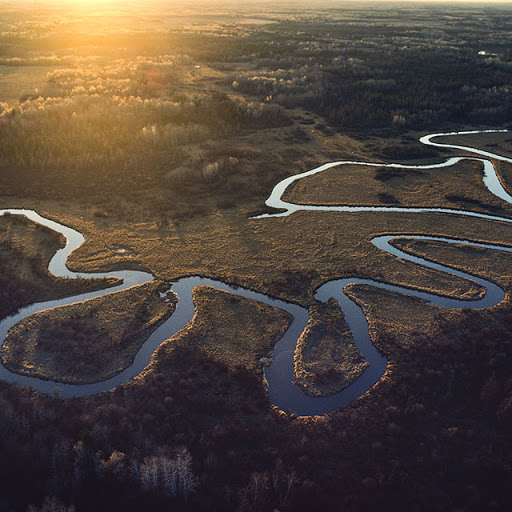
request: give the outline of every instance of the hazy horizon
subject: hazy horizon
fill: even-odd
[[[169,0],[165,1],[161,0],[145,0],[141,1],[131,0],[109,0],[105,1],[101,0],[0,0],[0,5],[15,5],[19,4],[32,5],[74,6],[79,5],[84,7],[89,6],[95,7],[112,5],[149,6],[189,5],[194,4],[221,5],[233,5],[238,7],[242,7],[248,4],[261,5],[271,5],[275,7],[282,6],[306,6],[311,9],[315,8],[333,6],[351,5],[355,6],[363,4],[399,4],[403,5],[412,4],[422,4],[431,3],[451,5],[456,4],[479,4],[483,5],[502,4],[508,4],[512,5],[512,0],[361,0],[357,1],[351,0],[321,0],[313,5],[309,2],[305,0],[280,0],[278,3],[267,0],[246,0],[243,5],[233,0],[215,0],[211,1],[207,0]]]

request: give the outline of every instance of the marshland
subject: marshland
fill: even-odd
[[[365,314],[372,343],[387,360],[385,374],[355,401],[320,415],[298,416],[272,403],[264,376],[292,317],[283,309],[207,286],[194,289],[195,310],[190,324],[161,343],[141,374],[109,391],[71,399],[4,382],[0,382],[0,510],[249,510],[369,510],[377,505],[386,510],[502,510],[509,502],[512,405],[511,254],[491,248],[413,238],[417,235],[511,247],[510,222],[442,213],[416,213],[405,208],[452,209],[512,220],[512,206],[484,186],[482,161],[466,159],[444,169],[436,166],[451,157],[479,158],[473,152],[447,147],[454,144],[488,152],[504,191],[512,191],[512,164],[498,157],[512,158],[511,105],[512,64],[509,5],[373,3],[269,4],[56,4],[12,2],[0,4],[0,209],[26,208],[83,234],[85,241],[66,261],[70,269],[82,273],[142,271],[152,274],[154,282],[24,318],[9,334],[0,352],[2,364],[16,373],[73,384],[104,381],[129,366],[147,337],[179,308],[180,299],[167,291],[173,283],[190,276],[202,276],[303,308],[310,318],[292,357],[294,384],[310,397],[327,396],[342,391],[370,366],[358,350],[338,301],[320,302],[314,295],[328,281],[354,277],[469,301],[466,309],[441,308],[405,294],[359,283],[345,290]],[[27,305],[115,287],[116,279],[68,279],[52,276],[47,266],[65,242],[61,235],[16,214],[0,216],[0,318],[5,318]],[[411,235],[392,243],[407,253],[487,280],[504,289],[505,299],[492,308],[473,310],[470,301],[484,296],[482,287],[467,279],[391,256],[371,243],[381,235]],[[275,186],[287,178],[331,162],[350,162],[294,182],[282,198],[290,203],[325,207],[323,211],[298,211],[286,217],[265,203]],[[445,147],[423,145],[418,140],[429,133],[480,132],[435,138]],[[401,211],[328,211],[338,206],[395,207]]]

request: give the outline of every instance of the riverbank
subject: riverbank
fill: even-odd
[[[159,296],[169,287],[164,283],[154,282],[113,294],[51,310],[42,311],[23,319],[11,329],[1,349],[1,363],[13,373],[71,384],[85,384],[107,380],[131,365],[137,353],[152,332],[174,312],[176,303],[173,296]]]
[[[395,292],[410,294],[421,299],[445,308],[488,307],[494,306],[504,299],[504,291],[490,282],[411,255],[388,244],[395,238],[417,239],[454,243],[507,252],[512,252],[512,248],[502,246],[459,241],[445,237],[431,237],[412,234],[372,238],[373,245],[378,249],[431,270],[474,282],[479,287],[479,298],[463,301],[425,291],[417,291],[377,280],[353,277],[333,280],[324,284],[315,291],[315,298],[325,302],[332,298],[338,300],[362,358],[366,358],[370,367],[362,373],[355,373],[347,389],[332,396],[315,399],[304,394],[291,384],[294,372],[293,359],[300,333],[306,328],[304,309],[286,302],[280,301],[247,289],[238,289],[221,282],[197,277],[178,280],[173,287],[180,303],[178,312],[156,330],[138,352],[132,365],[125,368],[113,378],[107,379],[96,386],[60,386],[68,396],[81,396],[109,389],[127,381],[142,371],[149,363],[154,352],[161,343],[187,325],[193,317],[194,310],[192,292],[195,286],[210,285],[284,309],[293,315],[294,321],[277,344],[272,362],[265,374],[272,402],[282,409],[302,415],[321,414],[338,407],[343,406],[365,393],[384,375],[386,368],[386,359],[374,349],[368,332],[369,328],[367,320],[359,307],[357,297],[352,300],[344,292],[345,286],[351,293],[355,286],[375,286]],[[78,232],[28,211],[4,210],[2,214],[16,215],[22,214],[65,235],[67,242],[65,250],[57,252],[48,267],[58,275],[70,277],[87,277],[68,270],[66,264],[68,257],[83,245],[85,238]],[[327,171],[336,164],[328,164],[321,167],[284,180],[275,186],[267,204],[271,205],[283,203],[281,198],[287,187],[299,180]],[[508,218],[485,215],[470,211],[417,208],[410,213],[431,213],[457,215],[462,217],[506,224],[512,223]],[[395,207],[380,207],[373,210],[363,206],[343,207],[324,205],[313,208],[333,213],[369,212],[376,213],[408,213],[407,209]],[[483,182],[491,192],[505,199],[510,197],[503,187],[491,162],[483,160],[484,168]],[[140,284],[153,280],[148,274],[129,270],[116,273],[127,281],[116,289],[124,289],[134,284]],[[29,382],[40,390],[53,389],[35,380],[24,380],[3,368],[3,377],[14,378],[18,382]],[[287,216],[297,209],[310,213],[311,205],[285,203],[290,211],[276,214],[277,218]],[[9,328],[28,314],[28,310],[11,319],[6,319],[0,325],[5,335]],[[420,167],[418,169],[433,169],[449,167],[458,163],[462,159],[451,159],[443,163]],[[401,164],[380,164],[381,168],[409,169]],[[441,144],[430,142],[439,135],[430,135],[420,139],[427,144]],[[42,311],[58,304],[45,304],[30,312]],[[464,148],[478,154],[483,152],[470,148]],[[498,160],[509,161],[504,157],[496,156]],[[123,248],[118,254],[126,254],[127,250]],[[482,297],[482,287],[488,290]],[[265,218],[273,216],[268,213]]]

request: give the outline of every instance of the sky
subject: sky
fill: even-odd
[[[353,0],[310,0],[307,2],[300,0],[296,2],[293,0],[243,0],[243,4],[248,4],[252,3],[261,4],[271,4],[275,6],[281,4],[285,4],[289,5],[295,3],[303,4],[306,3],[311,9],[316,6],[335,5],[340,5],[348,3],[356,4],[369,3],[400,3],[404,4],[425,3],[443,3],[447,4],[462,3],[492,4],[499,3],[505,3],[512,4],[512,0],[357,0],[357,3]],[[18,3],[31,4],[29,3],[73,5],[78,3],[82,5],[98,5],[110,3],[124,3],[145,5],[162,3],[167,4],[178,3],[182,4],[205,3],[217,4],[228,3],[240,3],[233,0],[147,0],[0,0],[0,4],[14,4]]]
[[[111,0],[0,0],[0,6],[30,5],[49,6],[78,6],[82,8],[89,7],[93,10],[116,5],[134,7],[138,6],[143,7],[162,5],[169,7],[173,5],[188,7],[200,5],[207,5],[211,7],[221,6],[230,7],[240,7],[252,5],[259,5],[263,7],[282,7],[291,8],[295,5],[310,10],[316,8],[342,7],[346,5],[352,7],[376,4],[394,3],[403,6],[418,4],[431,4],[460,5],[469,4],[477,6],[508,5],[512,6],[512,0],[356,0],[237,0]]]

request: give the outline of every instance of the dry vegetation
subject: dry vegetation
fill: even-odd
[[[347,289],[348,295],[361,306],[368,320],[371,337],[378,349],[390,359],[389,364],[391,373],[393,368],[397,363],[397,354],[402,355],[400,352],[435,335],[433,324],[434,319],[449,314],[444,311],[440,313],[439,308],[426,305],[423,300],[378,288],[365,285],[352,285]],[[396,346],[400,350],[395,350]]]
[[[303,372],[328,372],[329,383],[305,382],[317,392],[343,387],[352,376],[345,362],[358,359],[350,343],[334,344],[346,331],[338,311],[314,303],[313,291],[326,280],[354,275],[455,296],[475,297],[482,291],[472,284],[383,254],[370,244],[371,237],[385,233],[437,235],[500,243],[510,240],[511,227],[503,223],[436,214],[299,212],[287,218],[254,221],[247,218],[264,210],[263,201],[280,179],[334,160],[435,163],[454,152],[421,147],[416,139],[425,132],[503,125],[510,121],[510,16],[494,10],[369,9],[293,10],[223,13],[210,6],[201,13],[135,12],[113,17],[42,9],[23,11],[7,8],[0,20],[0,207],[29,207],[83,231],[87,241],[71,258],[72,269],[145,268],[163,281],[199,274],[243,285],[311,308],[315,316],[296,359]],[[441,311],[405,296],[358,285],[349,291],[369,316],[372,338],[391,363],[385,378],[357,403],[321,418],[297,419],[271,409],[261,378],[262,357],[269,357],[290,319],[279,311],[211,289],[196,290],[197,315],[187,330],[160,347],[145,375],[107,394],[62,402],[8,385],[0,384],[0,490],[9,508],[21,511],[51,495],[81,511],[142,510],[295,510],[365,510],[374,509],[491,510],[510,504],[510,302],[486,312]],[[465,163],[451,169],[409,172],[364,167],[336,169],[298,183],[288,196],[299,202],[450,207],[507,215],[512,210],[485,191],[477,164]],[[124,319],[132,307],[145,312],[144,296],[164,315],[169,311],[148,288],[105,300],[105,313],[92,304],[76,306],[77,319],[43,314],[49,331],[24,333],[20,341],[35,348],[27,355],[18,348],[19,364],[39,366],[41,356],[52,374],[108,375],[127,364],[150,317],[113,324],[104,315],[134,298],[119,315]],[[46,264],[60,242],[52,235],[21,220],[0,218],[2,316],[27,303],[72,293],[98,284],[61,281],[46,275]],[[398,242],[412,251],[475,272],[505,285],[510,278],[510,256],[438,244]],[[186,449],[191,449],[197,494],[171,493],[165,479]],[[509,155],[511,142],[502,136],[461,137],[461,142]],[[512,184],[511,166],[498,164],[505,184]],[[73,362],[58,351],[64,346],[85,358]],[[120,349],[111,361],[102,349],[108,344]],[[62,331],[73,334],[57,347],[53,344]],[[347,358],[338,362],[327,359],[333,352]],[[478,56],[484,41],[492,54]],[[106,325],[108,336],[98,335],[98,324]],[[330,330],[321,334],[320,319]]]
[[[393,245],[410,253],[416,255],[468,272],[477,276],[482,276],[495,282],[504,288],[508,288],[512,278],[512,255],[498,250],[486,249],[464,245],[451,244],[440,242],[429,241],[407,240],[402,239],[393,242]]]
[[[486,151],[503,156],[509,157],[512,152],[512,137],[509,131],[504,133],[488,133],[484,135],[480,134],[469,134],[457,136],[445,137],[440,137],[435,139],[434,142],[444,143],[448,142],[452,144],[471,147]]]
[[[71,257],[73,268],[98,269],[97,263],[89,261],[107,241],[114,246],[127,247],[134,255],[130,260],[152,270],[160,279],[171,280],[179,276],[201,274],[248,287],[307,306],[311,303],[313,290],[326,280],[352,275],[412,286],[450,295],[479,291],[465,281],[399,260],[378,250],[370,243],[371,237],[385,233],[413,233],[456,237],[500,243],[510,235],[510,228],[507,224],[438,214],[378,213],[365,212],[344,214],[316,212],[299,212],[287,218],[256,221],[247,219],[230,212],[219,213],[213,217],[189,222],[187,232],[181,229],[163,232],[153,225],[132,225],[130,230],[120,227],[116,230],[110,220],[100,224],[80,222],[78,229],[83,226],[91,239]],[[166,254],[168,259],[162,260],[160,254]]]
[[[323,396],[341,391],[353,382],[369,365],[359,352],[353,341],[352,336],[337,302],[332,299],[328,303],[310,307],[310,318],[306,329],[298,341],[294,363],[295,367],[296,383],[304,389],[306,393],[315,396]]]
[[[141,346],[155,328],[174,312],[175,302],[161,297],[159,291],[168,287],[163,283],[154,282],[110,295],[53,310],[40,312],[25,318],[10,331],[2,348],[2,363],[13,372],[66,383],[79,384],[102,381],[118,373],[130,365]]]
[[[196,313],[192,322],[186,331],[182,332],[177,339],[162,345],[156,354],[155,362],[166,358],[169,351],[171,352],[178,346],[185,344],[188,349],[199,351],[209,360],[222,365],[233,371],[243,368],[261,375],[264,361],[272,358],[274,345],[283,335],[291,321],[289,314],[283,311],[261,303],[208,287],[199,287],[194,290],[193,295]]]
[[[59,235],[52,231],[18,216],[1,216],[0,224],[0,318],[16,312],[20,308],[34,302],[39,302],[102,288],[117,283],[114,279],[103,279],[99,280],[91,279],[84,280],[80,279],[73,280],[53,277],[48,273],[48,265],[55,252],[63,245],[64,241]]]
[[[432,169],[398,169],[387,167],[378,167],[354,165],[341,165],[319,174],[300,180],[284,195],[285,200],[298,204],[382,205],[409,207],[430,207],[464,209],[495,215],[505,215],[512,210],[510,206],[487,190],[482,183],[483,166],[480,162],[464,161],[448,168]]]

